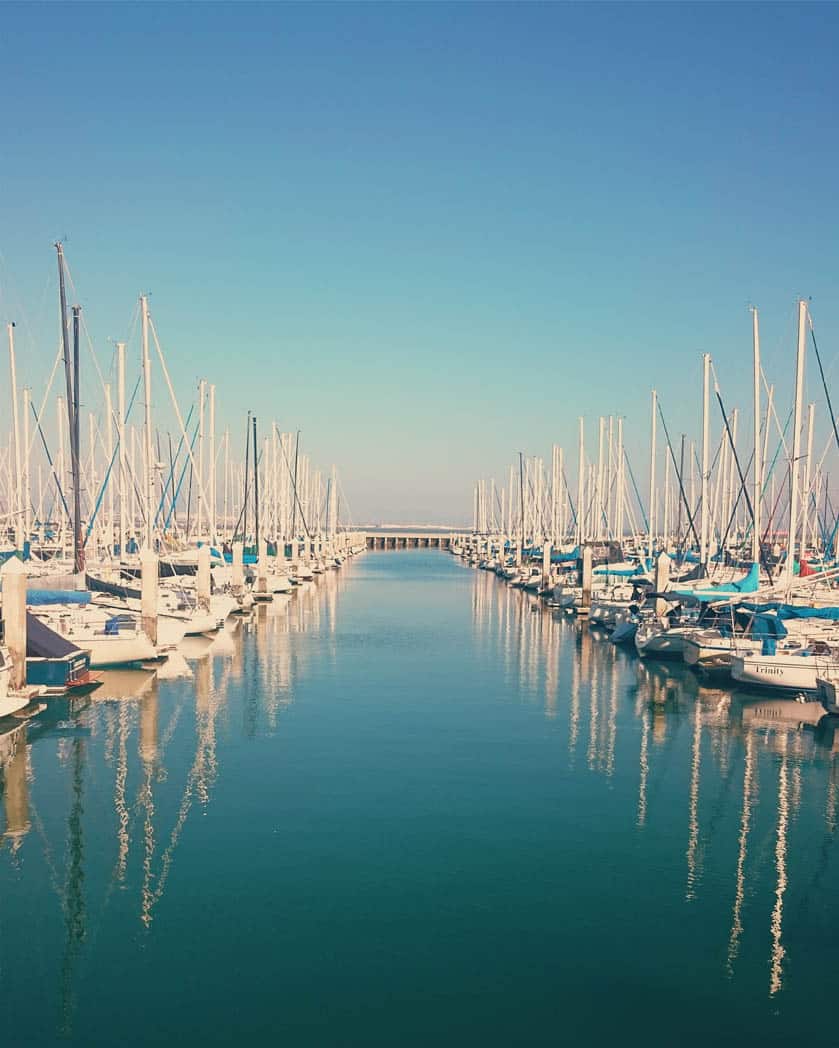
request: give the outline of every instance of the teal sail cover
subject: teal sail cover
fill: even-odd
[[[752,593],[758,590],[759,584],[759,567],[758,563],[753,563],[748,573],[742,578],[733,582],[699,588],[681,590],[677,588],[672,591],[682,596],[692,597],[702,602],[711,602],[724,598],[729,595],[733,596],[740,593]]]

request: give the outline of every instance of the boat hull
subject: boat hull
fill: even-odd
[[[737,683],[788,691],[816,691],[818,667],[815,658],[799,655],[786,657],[782,656],[753,654],[743,655],[733,655],[731,662],[731,676]]]

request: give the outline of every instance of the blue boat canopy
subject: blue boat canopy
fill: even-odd
[[[702,602],[713,602],[738,593],[753,593],[759,588],[759,567],[758,563],[753,563],[749,571],[743,578],[730,583],[725,583],[703,589],[681,590],[674,591],[686,596],[691,596]]]

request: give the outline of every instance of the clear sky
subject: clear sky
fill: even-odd
[[[807,295],[826,355],[833,360],[839,323],[837,210],[839,9],[835,5],[383,4],[237,5],[4,5],[0,97],[0,312],[17,321],[25,381],[41,389],[56,345],[52,240],[62,238],[103,368],[112,358],[107,338],[125,337],[139,292],[146,291],[183,402],[200,376],[219,385],[219,416],[241,430],[247,409],[296,429],[317,462],[338,465],[356,520],[468,520],[473,479],[496,472],[519,450],[547,456],[554,440],[574,452],[578,414],[588,417],[592,441],[598,414],[625,414],[629,447],[645,472],[649,389],[656,384],[673,431],[697,432],[700,352],[711,351],[728,397],[749,411],[750,302],[761,307],[766,371],[787,391],[793,366],[795,299]]]

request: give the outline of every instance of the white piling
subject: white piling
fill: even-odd
[[[657,558],[655,566],[655,590],[660,593],[666,591],[669,583],[670,558],[666,552],[662,552]],[[657,597],[655,608],[657,618],[665,615],[668,609],[668,601]]]
[[[593,556],[591,546],[585,545],[582,550],[581,608],[587,613],[590,608],[591,602],[592,583],[593,573]]]
[[[27,576],[25,567],[18,558],[14,556],[7,560],[0,573],[2,580],[2,606],[5,631],[5,642],[12,659],[10,686],[11,692],[20,692],[25,688],[26,676],[27,627],[26,620],[26,588]]]
[[[153,645],[157,645],[158,635],[158,597],[159,579],[158,558],[157,553],[145,546],[140,552],[141,576],[141,621],[143,630]]]
[[[240,596],[244,589],[243,547],[243,543],[240,541],[232,543],[232,588],[235,595]]]
[[[257,582],[256,589],[259,596],[264,599],[267,595],[268,590],[267,583],[267,568],[268,562],[267,541],[261,538],[258,554],[257,573]]]
[[[197,600],[200,607],[204,610],[208,610],[210,605],[211,585],[210,548],[208,544],[204,544],[198,550],[198,565],[196,583]]]

